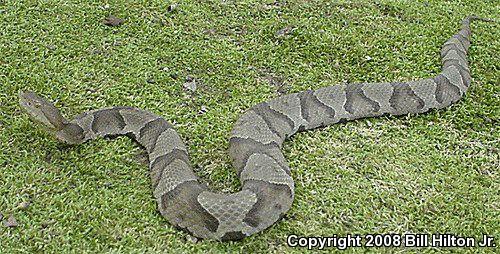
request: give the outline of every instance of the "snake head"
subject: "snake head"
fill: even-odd
[[[22,92],[19,94],[20,104],[33,121],[40,124],[46,128],[50,131],[58,131],[63,129],[68,122],[61,114],[60,112],[54,105],[43,98],[32,92],[28,91],[29,92]]]
[[[43,98],[32,92],[28,91],[29,92],[20,92],[19,99],[20,106],[24,109],[33,121],[40,124],[44,127],[51,133],[55,135],[58,140],[68,144],[76,144],[84,141],[84,134],[82,128],[73,123],[69,123],[61,114],[59,110],[54,105]]]

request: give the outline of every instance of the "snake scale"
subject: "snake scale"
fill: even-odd
[[[78,144],[103,136],[128,135],[147,150],[154,197],[157,201],[160,213],[172,224],[179,228],[185,229],[198,238],[207,238],[223,240],[233,240],[242,238],[264,230],[278,220],[290,209],[294,196],[294,183],[288,166],[280,149],[285,139],[297,132],[355,119],[385,115],[401,115],[421,113],[446,107],[460,99],[472,83],[467,57],[471,34],[470,22],[479,17],[469,16],[463,20],[461,30],[445,42],[441,49],[442,71],[434,77],[405,82],[375,83],[358,83],[332,86],[285,95],[256,105],[247,110],[236,122],[231,132],[229,153],[242,185],[242,190],[232,194],[214,193],[198,180],[191,167],[186,147],[172,125],[162,118],[145,110],[129,107],[112,107],[82,113],[71,121],[66,120],[54,105],[32,92],[20,92],[20,105],[31,117],[54,133],[58,140],[70,144]]]

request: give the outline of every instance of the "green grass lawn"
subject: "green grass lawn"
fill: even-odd
[[[443,42],[457,31],[463,18],[471,14],[499,20],[500,6],[494,1],[414,1],[409,0],[351,1],[246,1],[236,4],[231,1],[180,1],[175,11],[167,12],[171,1],[23,1],[0,0],[0,212],[4,218],[14,215],[19,225],[15,228],[0,227],[0,253],[25,252],[165,251],[190,252],[247,251],[306,251],[286,247],[286,235],[321,236],[378,233],[448,233],[479,238],[485,233],[494,236],[500,245],[500,155],[500,98],[499,73],[500,31],[498,23],[474,22],[469,58],[473,83],[466,97],[451,108],[413,117],[388,117],[356,121],[298,134],[284,144],[284,153],[289,162],[296,185],[296,197],[292,208],[283,219],[265,231],[238,242],[190,241],[187,233],[175,229],[157,212],[148,172],[141,149],[127,138],[101,139],[76,147],[62,146],[30,121],[17,104],[17,91],[32,90],[54,101],[69,118],[85,110],[117,105],[128,105],[151,110],[172,122],[188,145],[192,162],[197,172],[213,189],[226,192],[237,191],[240,185],[227,154],[229,131],[240,114],[254,104],[279,96],[283,91],[294,92],[348,82],[402,81],[432,76],[440,71],[439,51]],[[125,19],[120,27],[107,27],[101,22],[109,14]],[[196,79],[197,89],[193,92],[183,87],[188,77]],[[18,207],[23,202],[30,202],[29,208]]]

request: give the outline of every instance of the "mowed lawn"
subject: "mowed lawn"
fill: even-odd
[[[70,118],[83,111],[117,105],[126,105],[147,109],[171,121],[187,144],[196,173],[215,190],[230,192],[238,190],[240,185],[227,154],[228,138],[232,125],[243,111],[255,104],[287,93],[350,82],[402,81],[432,76],[440,72],[439,50],[444,41],[457,32],[464,17],[471,14],[499,20],[500,6],[494,1],[268,1],[181,1],[175,7],[171,1],[24,1],[2,0],[0,4],[0,214],[0,252],[93,252],[98,251],[133,252],[260,252],[307,251],[303,248],[287,248],[286,235],[319,236],[380,233],[448,233],[479,238],[486,234],[496,237],[496,243],[500,245],[500,157],[499,23],[474,22],[469,59],[473,83],[464,99],[447,109],[417,116],[366,119],[297,134],[283,147],[296,183],[296,195],[293,206],[283,219],[265,231],[238,242],[193,241],[186,232],[175,229],[157,212],[143,151],[128,138],[102,139],[74,147],[61,145],[42,129],[35,126],[18,106],[17,93],[22,90],[32,90],[52,100]],[[113,27],[105,26],[102,21],[108,14],[125,19],[124,25]],[[12,215],[17,221],[18,227],[6,227],[5,222]],[[490,249],[468,249],[472,251],[494,251]]]

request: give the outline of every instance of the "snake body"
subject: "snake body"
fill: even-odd
[[[171,124],[159,116],[144,110],[130,107],[114,107],[85,112],[71,121],[66,120],[52,104],[31,92],[20,93],[20,103],[34,119],[50,128],[59,140],[71,144],[78,144],[100,137],[112,135],[129,135],[145,148],[149,156],[149,165],[154,195],[160,212],[170,223],[189,232],[199,238],[209,238],[222,240],[239,239],[261,231],[273,224],[290,209],[294,196],[294,183],[288,166],[280,149],[285,139],[297,132],[355,119],[385,115],[401,115],[423,113],[433,109],[441,109],[457,101],[464,95],[471,83],[471,78],[467,57],[471,34],[470,23],[475,17],[470,16],[463,20],[461,30],[445,42],[441,49],[442,71],[434,77],[406,82],[376,83],[361,83],[332,86],[285,95],[256,105],[247,110],[236,122],[231,132],[229,153],[242,184],[242,190],[232,194],[214,193],[198,180],[191,167],[186,146]]]

